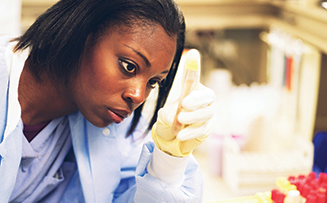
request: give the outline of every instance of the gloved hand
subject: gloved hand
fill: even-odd
[[[211,119],[213,115],[213,104],[215,96],[212,90],[199,83],[198,87],[182,100],[182,112],[178,116],[178,121],[183,124],[187,124],[185,128],[180,131],[176,136],[172,134],[172,125],[178,106],[178,101],[174,102],[170,105],[166,106],[159,110],[158,114],[158,118],[152,129],[152,137],[157,147],[162,151],[170,155],[177,157],[182,157],[190,155],[192,151],[202,144],[209,134],[212,126]]]

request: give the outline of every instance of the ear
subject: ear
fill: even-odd
[[[84,50],[88,49],[95,45],[95,39],[93,34],[89,34],[86,39],[85,42]]]

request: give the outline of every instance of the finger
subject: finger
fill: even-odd
[[[199,138],[205,136],[209,134],[212,127],[212,120],[208,120],[208,121],[199,126],[194,125],[191,125],[183,129],[178,133],[177,138],[178,140],[182,141],[191,140],[189,139]]]
[[[184,98],[182,103],[182,107],[187,110],[193,110],[207,106],[213,103],[215,99],[215,95],[213,91],[213,90],[210,89],[203,86],[205,88],[201,88],[197,90],[193,90],[189,95]]]
[[[201,122],[205,122],[213,117],[214,113],[214,107],[215,106],[211,105],[204,108],[197,109],[193,111],[181,111],[178,116],[178,120],[180,123],[187,124],[197,123]]]
[[[166,106],[162,108],[158,111],[158,117],[160,117],[163,122],[171,126],[173,122],[175,115],[177,111],[177,103],[178,102],[174,103],[168,106]]]

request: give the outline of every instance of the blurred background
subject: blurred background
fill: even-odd
[[[186,48],[195,48],[200,51],[202,59],[202,83],[212,88],[217,96],[215,106],[215,121],[212,133],[207,140],[194,154],[200,164],[206,179],[204,198],[204,202],[212,202],[237,197],[243,197],[274,189],[277,177],[306,174],[314,170],[314,145],[312,141],[317,134],[327,130],[327,79],[327,13],[325,2],[316,0],[176,0],[185,16],[187,25],[186,40]],[[36,17],[57,1],[53,0],[0,0],[0,34],[20,35],[32,24]]]

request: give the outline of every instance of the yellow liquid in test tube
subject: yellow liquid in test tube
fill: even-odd
[[[185,61],[183,78],[182,85],[182,90],[181,95],[179,99],[178,107],[172,126],[172,134],[176,136],[180,130],[184,128],[185,126],[178,121],[178,116],[179,114],[182,110],[182,102],[185,97],[192,91],[199,81],[200,71],[200,56],[199,52],[195,49],[191,49],[191,50],[187,52],[186,57],[186,61]]]

